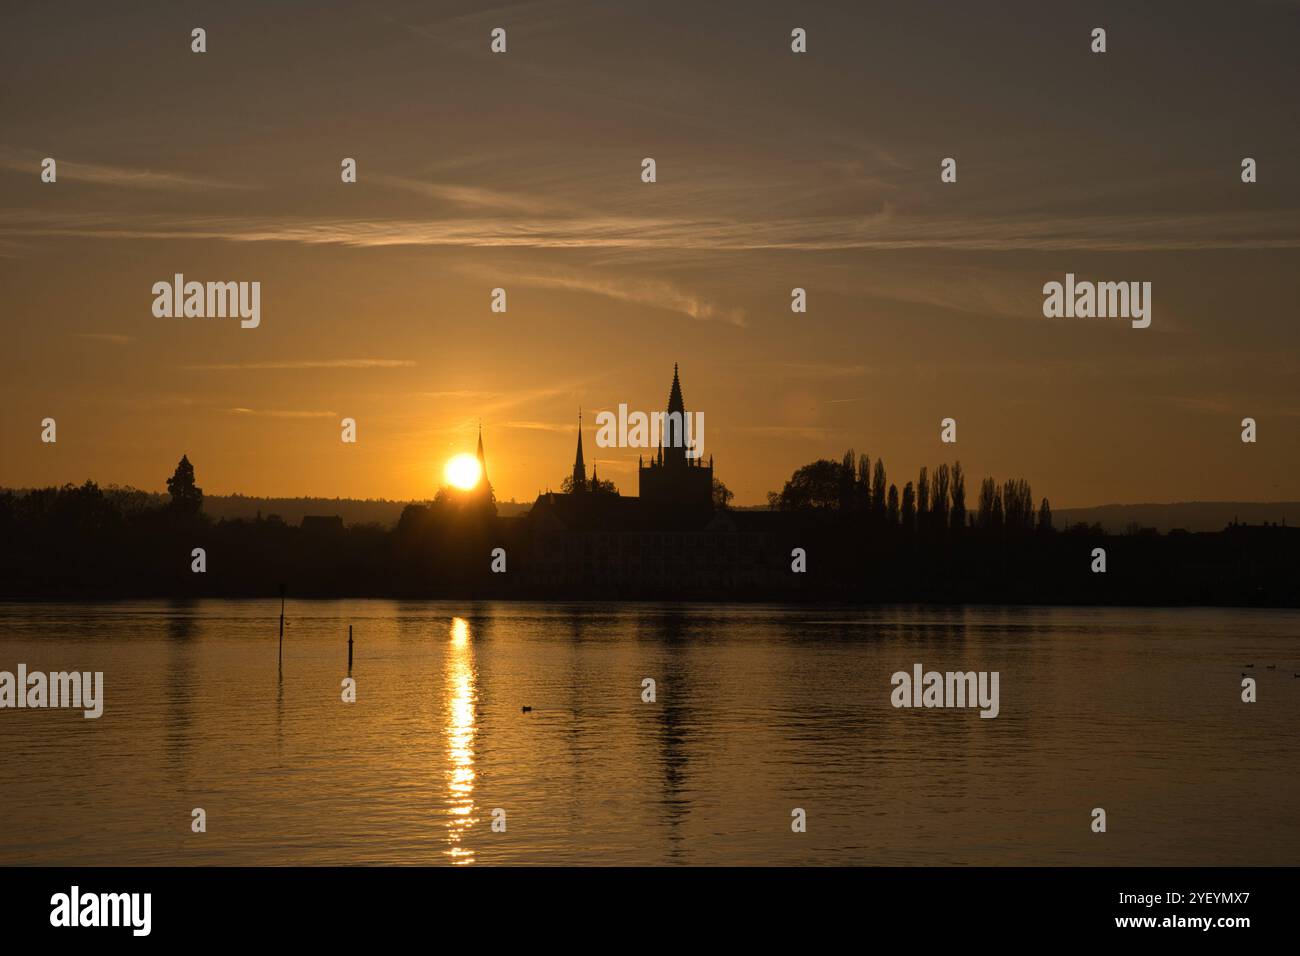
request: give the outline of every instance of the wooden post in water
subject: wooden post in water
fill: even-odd
[[[352,625],[349,625],[348,652],[348,670],[350,676],[353,664],[353,629]]]
[[[279,664],[282,668],[283,645],[284,617],[285,584],[280,584],[281,608],[279,622]]]

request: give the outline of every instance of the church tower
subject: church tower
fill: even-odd
[[[686,412],[678,367],[675,362],[673,376],[659,449],[651,457],[649,465],[642,463],[638,469],[640,497],[645,507],[667,526],[689,527],[702,525],[712,513],[713,491],[713,467],[711,457],[707,466],[698,458],[688,457],[686,443]],[[703,436],[695,436],[697,442]]]

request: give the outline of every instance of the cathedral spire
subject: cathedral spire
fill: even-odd
[[[477,457],[481,470],[481,477],[485,487],[488,482],[485,456],[482,435],[481,419],[480,418],[478,432]]]
[[[572,480],[574,493],[585,490],[586,483],[581,430],[582,422],[581,409],[579,409],[578,424],[578,434],[577,447]]]
[[[680,382],[678,364],[674,362],[674,371],[664,428],[661,438],[661,448],[660,455],[667,465],[681,467],[690,464],[686,454],[684,429],[686,415]]]
[[[675,411],[681,413],[685,411],[679,378],[678,364],[674,362],[674,375],[671,387],[667,410],[670,414]]]

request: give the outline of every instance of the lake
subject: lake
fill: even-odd
[[[72,709],[0,709],[0,864],[988,864],[1295,864],[1300,849],[1300,612],[1232,609],[998,608],[289,601],[281,667],[277,666],[278,601],[205,601],[0,606],[0,671],[103,671],[103,716],[93,720]],[[890,675],[919,665],[939,671],[997,671],[1000,691],[998,717],[985,720],[975,708],[894,708]],[[342,701],[349,624],[354,630],[356,702]],[[1242,703],[1242,671],[1257,679],[1258,703]],[[1092,832],[1092,810],[1106,810],[1107,832]],[[190,830],[195,807],[206,813],[206,833]],[[795,808],[806,813],[806,832],[791,831]],[[645,678],[654,680],[654,702],[642,700]]]

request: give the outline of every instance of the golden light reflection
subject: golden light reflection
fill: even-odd
[[[453,864],[460,865],[473,863],[474,851],[464,844],[469,830],[477,821],[474,812],[474,749],[476,695],[474,662],[468,621],[458,617],[451,622],[449,645],[446,658],[445,683],[448,690],[446,732],[448,743],[448,854]]]

